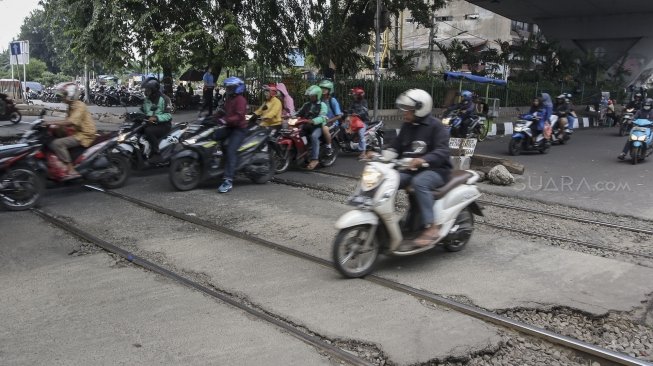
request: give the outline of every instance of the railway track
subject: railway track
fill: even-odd
[[[430,303],[443,306],[495,325],[576,351],[591,356],[590,358],[611,362],[620,365],[653,365],[647,362],[541,328],[517,321],[477,307],[463,303],[388,279],[370,274],[365,280],[395,291],[401,292]],[[265,313],[241,304],[220,292],[202,285],[140,257],[68,224],[45,212],[38,210],[33,210],[37,215],[71,233],[122,257],[135,264],[165,276],[243,310],[288,331],[296,337],[346,363],[356,365],[369,365],[369,361],[357,357],[346,351],[324,342],[318,338],[307,334]],[[212,222],[208,221],[129,196],[91,186],[87,187],[116,198],[170,217],[244,240],[323,266],[333,268],[333,264],[329,261],[295,249]]]

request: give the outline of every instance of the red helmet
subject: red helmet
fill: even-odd
[[[272,83],[270,84],[265,85],[262,87],[264,91],[268,91],[270,94],[270,96],[276,96],[277,92],[277,89],[276,84]]]
[[[351,89],[351,94],[352,96],[363,97],[365,96],[365,92],[363,88],[359,87],[354,87],[356,88]]]

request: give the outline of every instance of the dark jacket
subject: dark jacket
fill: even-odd
[[[427,153],[421,157],[429,164],[429,169],[439,173],[445,181],[449,178],[452,167],[450,159],[449,138],[449,133],[442,123],[431,114],[413,123],[404,123],[400,130],[398,137],[395,139],[391,147],[402,157],[404,153],[413,151],[411,146],[414,141],[424,141],[427,145]]]
[[[354,101],[351,105],[347,112],[348,115],[358,115],[361,120],[366,124],[370,122],[368,111],[367,101],[364,99],[360,101]]]
[[[224,105],[224,119],[228,127],[235,128],[247,128],[247,121],[245,116],[247,109],[247,100],[243,95],[237,94],[237,95],[227,98]]]

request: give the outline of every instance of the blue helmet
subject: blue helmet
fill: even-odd
[[[226,79],[225,79],[223,83],[223,84],[227,90],[227,93],[232,94],[230,93],[237,94],[241,94],[245,92],[246,88],[244,81],[237,77],[230,77]]]
[[[471,101],[473,97],[473,94],[469,91],[465,90],[461,92],[461,96],[463,101]]]

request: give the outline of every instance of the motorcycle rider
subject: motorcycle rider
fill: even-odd
[[[431,245],[439,236],[440,227],[436,223],[433,210],[434,202],[432,190],[444,185],[449,178],[452,168],[450,160],[449,135],[444,125],[432,115],[432,98],[426,91],[418,89],[410,89],[401,94],[396,100],[397,108],[403,112],[404,122],[397,137],[390,148],[384,151],[385,158],[401,157],[405,154],[413,151],[412,144],[418,141],[425,142],[427,147],[424,154],[411,160],[411,168],[416,170],[400,172],[400,188],[405,188],[410,185],[413,189],[417,204],[417,208],[421,214],[423,230],[417,238],[411,243],[402,244],[404,250],[409,250],[413,247],[422,247]],[[424,163],[428,163],[428,167],[423,169]]]
[[[471,123],[472,118],[476,116],[476,109],[475,105],[473,101],[473,94],[469,91],[465,90],[460,93],[461,100],[458,104],[454,104],[447,109],[446,114],[448,114],[456,110],[459,118],[461,118],[460,126],[458,130],[458,135],[453,137],[457,137],[466,138],[468,134],[468,128]]]
[[[237,77],[230,77],[224,80],[223,85],[226,90],[225,95],[224,110],[220,109],[215,116],[221,124],[226,126],[217,130],[214,137],[216,141],[228,140],[227,150],[225,154],[226,161],[224,175],[222,184],[218,188],[219,193],[226,193],[232,190],[238,156],[237,151],[246,136],[247,128],[247,121],[245,117],[247,110],[247,101],[243,94],[246,89],[244,81]]]
[[[4,93],[0,93],[0,116],[4,116],[6,113],[6,109],[8,97],[8,95]]]
[[[150,157],[152,162],[160,159],[158,147],[160,139],[167,135],[171,129],[171,123],[172,117],[170,113],[170,106],[166,99],[160,90],[160,84],[156,78],[148,78],[143,82],[141,86],[144,92],[145,98],[141,110],[148,118],[147,124],[144,129],[145,138],[151,146]]]
[[[566,102],[567,96],[566,94],[562,94],[556,97],[554,108],[554,114],[558,116],[557,125],[558,123],[558,139],[563,140],[565,131],[568,125],[568,116],[570,113],[570,105]]]
[[[359,136],[359,149],[361,153],[359,156],[360,159],[364,159],[368,158],[366,148],[365,134],[366,130],[366,126],[370,121],[368,110],[367,102],[365,98],[365,92],[363,88],[359,87],[351,88],[352,103],[350,107],[347,111],[347,116],[345,124],[347,125],[347,129],[352,129],[351,125],[353,116],[358,117],[363,123],[360,127],[357,132]]]
[[[333,95],[334,91],[334,84],[329,80],[323,80],[319,85],[322,90],[322,101],[327,105],[327,114],[328,120],[322,127],[323,134],[326,144],[326,150],[327,156],[331,156],[333,153],[331,142],[331,137],[329,129],[329,124],[333,122],[341,119],[343,114],[338,101]]]
[[[310,136],[311,142],[311,160],[306,169],[313,170],[319,163],[320,138],[323,132],[323,127],[326,123],[328,119],[327,115],[328,107],[321,99],[323,94],[322,90],[318,85],[314,85],[305,90],[305,95],[309,97],[309,101],[304,104],[296,114],[297,116],[310,119],[312,123],[304,125],[305,133]]]
[[[634,109],[638,112],[642,107],[643,106],[642,99],[642,94],[641,92],[637,92],[634,96],[632,101],[631,101],[627,104],[626,109]]]
[[[543,131],[545,122],[548,120],[549,114],[547,114],[547,109],[542,101],[545,98],[541,96],[533,99],[531,106],[528,112],[528,115],[532,115],[535,120],[532,126],[532,144],[535,144],[537,142],[537,138]]]
[[[647,98],[643,105],[641,109],[637,111],[633,118],[634,121],[638,119],[647,119],[653,122],[653,98]],[[630,148],[630,142],[629,136],[621,153],[618,157],[619,160],[624,160]]]
[[[79,88],[76,83],[68,82],[58,84],[55,88],[56,95],[61,98],[62,102],[68,105],[68,110],[66,119],[57,121],[46,122],[45,125],[52,127],[64,127],[71,126],[75,129],[75,133],[71,136],[64,137],[55,139],[50,143],[49,147],[68,168],[68,173],[62,180],[68,180],[77,178],[81,176],[73,166],[71,157],[68,149],[80,146],[88,148],[96,138],[96,126],[86,106],[86,104],[79,100]]]
[[[260,125],[264,127],[280,127],[282,119],[281,117],[282,109],[282,104],[277,95],[277,90],[276,85],[272,84],[262,86],[264,94],[266,100],[264,104],[256,110],[250,119],[250,124],[260,117],[261,121]]]

